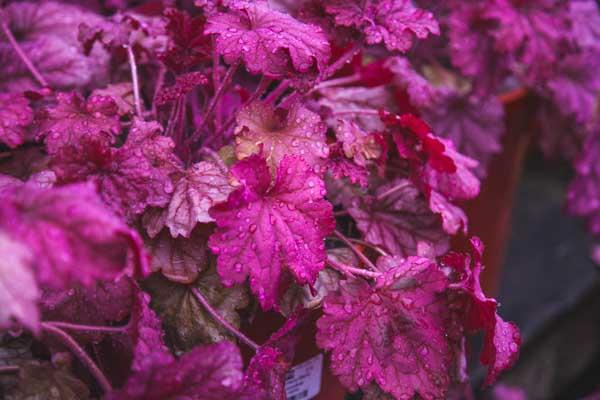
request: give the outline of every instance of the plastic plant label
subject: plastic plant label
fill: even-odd
[[[321,381],[323,362],[323,355],[319,353],[318,355],[292,368],[286,375],[285,389],[288,400],[308,400],[313,398],[320,393],[321,385]]]

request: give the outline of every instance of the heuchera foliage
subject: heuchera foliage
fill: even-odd
[[[465,362],[469,334],[484,333],[480,361],[488,370],[483,385],[490,385],[519,358],[520,336],[517,327],[498,316],[498,304],[482,291],[483,244],[473,236],[468,254],[451,248],[453,236],[472,237],[463,204],[477,197],[491,158],[502,150],[505,93],[518,88],[539,100],[540,144],[548,154],[563,154],[575,162],[576,176],[569,192],[569,212],[590,218],[590,231],[599,236],[600,173],[597,166],[600,138],[597,104],[599,88],[600,16],[594,0],[487,1],[339,0],[268,1],[264,0],[154,1],[5,1],[0,11],[0,354],[0,365],[9,365],[2,394],[11,399],[48,398],[59,392],[64,399],[205,399],[285,400],[285,376],[293,365],[296,348],[305,326],[316,319],[316,343],[330,358],[331,371],[350,392],[360,389],[369,399],[437,399],[471,390]],[[262,344],[255,343],[254,316],[267,311],[282,314],[287,321]],[[19,348],[19,358],[5,358],[8,332],[35,346]]]

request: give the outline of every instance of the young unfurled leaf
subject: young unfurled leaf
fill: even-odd
[[[405,52],[409,50],[412,45],[414,36],[420,39],[424,39],[431,34],[437,35],[440,33],[439,26],[432,13],[415,7],[412,0],[378,0],[367,2],[358,2],[350,0],[329,0],[325,6],[326,11],[335,16],[335,23],[342,26],[352,26],[363,32],[368,44],[384,43],[388,50]]]
[[[444,254],[449,248],[448,235],[443,231],[440,217],[432,213],[425,198],[413,184],[408,179],[397,179],[378,188],[374,196],[357,197],[348,211],[357,223],[358,228],[363,232],[365,239],[371,243],[382,246],[394,255],[407,256],[413,255],[436,256]],[[377,197],[389,193],[379,200]]]
[[[67,286],[75,282],[90,284],[97,279],[113,279],[125,273],[145,274],[148,270],[146,256],[143,250],[140,237],[105,207],[96,194],[92,186],[87,184],[71,185],[50,189],[40,189],[29,183],[21,186],[9,188],[0,193],[0,227],[30,248],[33,255],[36,275],[39,282],[58,288]],[[131,271],[132,263],[135,271]]]
[[[86,384],[77,378],[68,370],[56,368],[45,362],[30,361],[20,365],[18,386],[6,393],[4,399],[9,400],[40,399],[57,400],[86,400],[90,398],[90,392]]]
[[[285,156],[278,167],[275,182],[271,186],[271,175],[265,160],[257,156],[251,156],[232,167],[232,173],[241,182],[241,187],[230,194],[228,201],[211,208],[210,215],[216,220],[217,228],[209,240],[210,249],[218,255],[218,271],[225,284],[242,283],[249,275],[251,287],[265,310],[275,306],[281,278],[284,271],[290,272],[299,284],[314,283],[317,274],[324,266],[325,256],[324,237],[333,231],[335,224],[331,206],[323,197],[325,193],[324,183],[300,157]]]
[[[410,398],[417,395],[424,399],[443,399],[451,380],[449,367],[452,363],[452,349],[446,334],[446,320],[448,312],[443,296],[447,286],[447,279],[436,263],[430,259],[418,257],[382,257],[378,262],[379,268],[385,271],[373,287],[361,279],[342,282],[339,291],[326,296],[323,316],[317,322],[317,342],[320,347],[332,352],[332,370],[346,387],[353,390],[376,383],[396,399]]]
[[[238,347],[228,342],[220,343],[198,347],[176,360],[166,357],[159,353],[148,355],[144,363],[144,369],[135,372],[129,379],[122,389],[111,393],[107,396],[107,400],[159,400],[170,399],[203,400],[230,400],[239,399],[238,392],[242,382],[242,373],[243,363]]]
[[[13,319],[34,332],[39,330],[39,313],[37,307],[37,302],[40,296],[33,272],[32,264],[33,258],[28,248],[22,244],[12,239],[4,232],[0,230],[0,254],[2,254],[2,261],[0,261],[0,305],[0,329],[10,329],[13,325]]]
[[[212,268],[200,274],[198,280],[188,286],[170,282],[158,276],[153,276],[143,284],[152,295],[152,306],[163,322],[168,340],[176,349],[187,351],[200,344],[208,344],[218,342],[222,340],[234,340],[230,333],[221,326],[206,310],[193,295],[191,288],[196,287],[205,297],[216,311],[226,320],[238,329],[240,325],[240,318],[237,310],[244,308],[248,305],[248,297],[246,288],[242,286],[227,288],[223,287],[214,268]]]
[[[35,117],[39,125],[38,138],[43,137],[48,153],[55,153],[65,146],[69,146],[83,139],[99,138],[110,143],[114,142],[114,137],[120,133],[120,126],[117,105],[111,97],[95,95],[85,100],[76,92],[70,93],[60,93],[56,95],[57,102],[56,106],[44,110]]]
[[[326,127],[319,115],[309,110],[301,102],[296,102],[287,109],[276,108],[261,101],[256,101],[243,108],[237,115],[236,142],[236,155],[238,159],[243,159],[251,155],[256,154],[265,157],[270,167],[275,171],[282,159],[287,155],[296,155],[302,157],[307,163],[315,168],[323,163],[330,153],[325,140]]]
[[[328,61],[330,53],[330,46],[322,30],[315,26],[302,23],[290,16],[270,8],[266,1],[236,1],[230,3],[231,9],[226,13],[217,13],[209,16],[206,25],[205,34],[216,34],[216,49],[224,58],[228,64],[233,64],[239,61],[243,61],[247,69],[252,73],[261,73],[271,78],[282,78],[292,76],[296,74],[317,73],[323,70]]]
[[[26,138],[26,128],[33,120],[33,113],[26,98],[22,94],[16,93],[0,93],[0,141],[11,148],[15,148],[23,143]]]

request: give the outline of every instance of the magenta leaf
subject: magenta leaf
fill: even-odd
[[[352,26],[362,31],[365,35],[367,44],[384,43],[388,50],[405,52],[409,50],[412,45],[414,37],[425,39],[431,34],[437,35],[440,33],[439,26],[432,13],[415,7],[411,0],[378,0],[366,2],[358,2],[350,0],[335,0],[327,2],[325,7],[326,11],[335,16],[335,23],[342,26]]]
[[[71,5],[55,1],[36,2],[32,1],[25,1],[10,4],[3,9],[3,18],[23,50],[52,88],[66,89],[85,86],[95,81],[106,79],[109,57],[103,49],[94,48],[89,58],[85,56],[77,40],[78,24],[84,20],[91,24],[101,21],[101,16],[76,5]],[[17,58],[14,50],[2,34],[0,40],[0,74],[3,78],[0,84],[0,88],[12,90],[29,90],[38,87],[25,65]]]
[[[271,186],[271,176],[265,160],[257,156],[251,156],[235,165],[231,171],[241,183],[241,187],[229,195],[228,202],[213,207],[209,213],[216,220],[217,228],[209,241],[209,246],[218,256],[218,271],[226,285],[243,282],[249,274],[251,287],[265,310],[275,306],[283,271],[289,271],[299,284],[314,283],[317,274],[324,267],[325,255],[323,239],[334,230],[335,223],[332,212],[332,207],[323,197],[325,193],[324,183],[301,158],[290,156],[284,157],[279,166],[275,183]]]
[[[580,54],[572,54],[561,60],[554,75],[547,80],[546,84],[554,102],[560,109],[563,114],[573,116],[577,122],[584,124],[593,120],[597,104],[597,98],[600,93],[600,78],[597,73],[600,68],[600,49],[594,51],[584,52]]]
[[[164,334],[162,328],[161,322],[157,315],[150,307],[150,296],[139,289],[134,297],[128,332],[133,348],[133,360],[131,369],[136,372],[144,371],[147,367],[148,362],[147,357],[161,353],[162,359],[167,359],[172,357],[169,350],[166,346],[163,339]]]
[[[165,51],[159,54],[160,59],[170,68],[174,71],[179,73],[187,70],[203,61],[209,60],[212,48],[210,38],[204,34],[205,20],[204,16],[190,16],[187,12],[179,10],[175,8],[168,8],[164,13],[168,20],[166,27],[167,33],[169,37],[169,42]]]
[[[475,237],[470,240],[472,256],[465,254],[452,254],[444,259],[448,264],[456,269],[460,277],[459,281],[452,284],[451,290],[466,297],[468,304],[465,308],[464,321],[464,326],[467,333],[471,333],[481,330],[485,332],[484,344],[480,358],[481,363],[489,366],[488,372],[485,381],[486,386],[494,383],[501,372],[511,367],[517,361],[521,342],[520,332],[515,324],[503,320],[497,313],[498,304],[495,299],[486,297],[481,287],[480,280],[480,275],[483,268],[482,262],[483,246],[479,238]]]
[[[205,34],[216,34],[216,49],[224,58],[228,64],[233,64],[239,61],[243,61],[247,69],[253,74],[260,73],[272,78],[282,78],[298,73],[316,73],[323,70],[328,61],[330,53],[330,46],[322,30],[315,26],[302,23],[290,16],[270,8],[266,1],[233,1],[229,13],[219,13],[209,16],[206,25]]]
[[[0,206],[0,227],[28,246],[34,257],[34,265],[38,282],[59,288],[74,282],[90,284],[97,279],[113,279],[124,274],[145,274],[148,268],[140,237],[104,206],[90,185],[71,185],[50,189],[40,189],[30,184],[4,190],[0,195],[2,202]]]
[[[457,89],[440,90],[430,106],[422,109],[424,119],[429,123],[436,134],[450,140],[461,154],[478,161],[478,165],[474,167],[472,163],[467,163],[468,167],[474,170],[478,176],[485,176],[487,166],[493,155],[501,151],[500,139],[504,131],[504,111],[502,105],[495,95],[484,97],[473,94],[460,94]]]
[[[397,179],[378,188],[374,196],[357,197],[348,211],[356,222],[365,239],[371,243],[381,246],[386,249],[392,254],[405,257],[410,255],[437,256],[444,254],[449,248],[448,237],[442,228],[440,217],[431,212],[425,198],[408,179]],[[391,193],[380,199],[379,196],[387,193]]]
[[[434,139],[443,144],[443,156],[449,158],[455,166],[454,172],[442,171],[437,166],[430,162],[426,164],[422,171],[422,179],[434,190],[439,192],[451,200],[467,200],[475,197],[479,194],[480,186],[480,180],[474,175],[473,171],[478,165],[477,161],[460,153],[456,150],[452,141],[436,137]]]
[[[276,108],[261,101],[256,101],[243,108],[237,115],[236,141],[236,154],[239,160],[254,154],[261,155],[266,158],[270,167],[275,170],[283,158],[287,155],[297,155],[302,157],[309,165],[314,166],[320,165],[328,157],[329,149],[325,140],[326,127],[319,115],[305,108],[303,104],[299,102],[292,104],[289,109]]]
[[[230,342],[220,342],[220,343],[198,347],[175,360],[158,353],[148,355],[143,369],[134,373],[122,389],[109,394],[106,400],[162,400],[166,399],[205,400],[230,400],[239,399],[237,395],[243,379],[242,372],[243,362],[238,348]]]
[[[87,325],[105,326],[118,323],[124,320],[130,315],[134,298],[135,286],[130,278],[122,278],[115,282],[109,281],[100,281],[90,286],[75,286],[66,290],[45,290],[40,303],[44,320],[70,322]]]
[[[429,259],[418,257],[381,257],[378,263],[379,268],[385,271],[373,287],[361,279],[342,282],[339,291],[326,296],[323,316],[317,322],[317,342],[320,347],[332,352],[332,370],[346,387],[353,391],[374,382],[397,399],[410,398],[417,395],[425,399],[443,398],[450,382],[449,369],[452,359],[452,352],[446,336],[445,319],[448,311],[441,295],[447,287],[446,278],[436,263]]]
[[[79,141],[84,138],[101,138],[112,144],[115,136],[120,133],[120,125],[117,105],[111,97],[95,95],[85,100],[76,92],[60,93],[56,95],[57,103],[55,107],[48,108],[39,113],[36,118],[39,125],[38,138],[44,137],[48,153],[56,153],[60,148]]]
[[[16,93],[0,93],[0,126],[0,141],[13,149],[20,145],[25,141],[27,132],[26,128],[33,122],[33,113],[26,98],[22,94]]]
[[[4,257],[0,263],[0,305],[0,329],[12,329],[15,320],[27,328],[37,333],[39,329],[39,313],[37,305],[40,295],[32,268],[33,257],[29,249],[0,231],[0,253]]]
[[[149,206],[161,207],[166,205],[171,198],[173,187],[170,175],[181,170],[180,162],[173,153],[174,142],[169,138],[161,135],[162,128],[158,123],[135,120],[125,144],[119,148],[110,147],[108,142],[100,137],[85,138],[80,141],[66,144],[54,155],[51,165],[60,182],[77,182],[86,180],[94,183],[103,201],[116,212],[130,219],[141,213]]]

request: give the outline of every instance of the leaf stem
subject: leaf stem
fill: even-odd
[[[339,78],[323,81],[311,89],[309,93],[323,89],[331,87],[339,86],[348,84],[356,82],[360,79],[360,75],[358,74],[351,75]]]
[[[281,81],[275,89],[266,97],[265,102],[265,103],[270,104],[275,103],[280,96],[287,90],[290,85],[290,81],[286,79],[286,80]]]
[[[242,342],[251,347],[254,351],[258,351],[260,346],[245,335],[237,329],[221,316],[211,305],[208,301],[203,295],[198,288],[191,288],[192,292],[196,298],[202,305],[210,315],[226,329],[239,339]]]
[[[362,240],[353,238],[348,238],[348,240],[354,243],[369,247],[376,251],[381,255],[384,256],[388,256],[389,254],[381,248],[380,247]]]
[[[3,17],[0,14],[0,26],[4,34],[7,38],[13,48],[27,68],[39,84],[43,87],[50,87],[47,81],[37,69],[33,63],[27,55],[23,50],[15,38]]]
[[[404,182],[400,184],[395,186],[376,196],[376,201],[380,201],[389,196],[406,187],[406,182],[405,184]]]
[[[360,49],[360,44],[354,44],[350,49],[343,54],[332,64],[327,68],[322,77],[323,80],[330,78],[332,76],[347,63],[353,58]]]
[[[89,371],[94,377],[104,392],[108,393],[112,390],[112,386],[104,374],[92,359],[71,336],[59,328],[49,323],[43,322],[41,325],[43,331],[52,335],[59,339],[62,344],[70,350]]]
[[[156,100],[159,93],[163,86],[166,73],[166,67],[161,63],[160,65],[157,79],[154,92],[152,104],[152,114],[155,120],[158,118]]]
[[[334,234],[334,235],[347,245],[359,258],[362,261],[371,269],[375,271],[377,271],[377,269],[373,263],[358,249],[356,247],[353,243],[340,232],[336,230],[335,229]]]
[[[370,271],[349,266],[345,264],[339,262],[328,256],[327,262],[332,268],[338,271],[347,276],[352,277],[356,275],[368,278],[376,278],[382,274],[379,272]]]
[[[205,125],[212,114],[215,110],[217,104],[220,99],[231,82],[237,69],[239,65],[239,62],[230,65],[227,71],[216,91],[208,106],[202,121],[202,125]]]
[[[378,110],[370,109],[341,109],[336,111],[332,114],[337,115],[368,115],[379,116],[379,112]]]
[[[124,45],[127,51],[129,64],[130,64],[131,75],[133,86],[134,102],[137,116],[143,120],[143,116],[141,102],[139,81],[138,74],[137,64],[135,58],[134,52],[130,45]]]
[[[46,324],[59,328],[63,329],[79,331],[99,332],[108,333],[122,333],[126,331],[129,327],[129,323],[123,326],[99,326],[89,325],[75,324],[59,321],[45,321]]]

